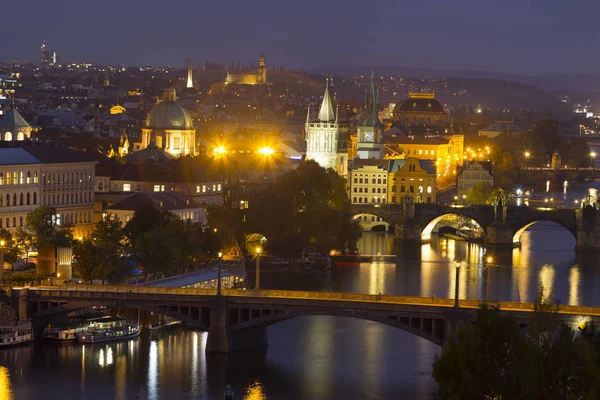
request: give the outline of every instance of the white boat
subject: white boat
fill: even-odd
[[[86,331],[88,325],[82,325],[78,326],[74,326],[54,327],[49,326],[44,329],[42,337],[44,341],[51,342],[65,343],[72,342],[76,341],[79,335]]]
[[[97,321],[92,322],[87,330],[78,336],[77,340],[81,343],[85,343],[90,344],[128,339],[139,336],[140,330],[138,322],[133,322],[123,319],[113,319]]]
[[[14,346],[30,342],[34,339],[34,335],[32,329],[31,321],[11,321],[9,322],[0,323],[0,348]]]

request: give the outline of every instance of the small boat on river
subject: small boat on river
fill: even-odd
[[[90,344],[99,343],[122,340],[139,337],[140,329],[138,322],[133,322],[120,318],[111,318],[92,322],[87,330],[78,336],[78,342],[86,344]]]

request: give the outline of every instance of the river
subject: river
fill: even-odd
[[[58,347],[38,344],[0,351],[0,398],[24,400],[44,398],[83,399],[135,399],[139,390],[141,399],[221,399],[226,383],[232,384],[237,399],[302,399],[319,400],[342,399],[430,399],[437,386],[431,375],[431,364],[441,348],[425,340],[394,328],[371,322],[346,318],[314,316],[283,321],[268,328],[269,348],[226,355],[205,355],[206,333],[185,329],[119,343],[91,346],[74,345]],[[600,274],[598,256],[578,256],[573,250],[576,241],[569,232],[552,224],[536,224],[522,235],[522,248],[489,251],[478,245],[435,237],[430,244],[394,247],[393,234],[366,232],[359,244],[362,253],[396,255],[387,262],[335,265],[329,277],[264,271],[261,277],[261,287],[423,296],[454,297],[455,262],[460,261],[460,298],[523,301],[534,301],[540,281],[564,304],[600,306]],[[489,294],[487,288],[488,270],[483,268],[486,257],[493,256]]]

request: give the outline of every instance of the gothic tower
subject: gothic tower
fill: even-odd
[[[366,117],[357,128],[357,158],[364,159],[383,159],[383,126],[378,117],[378,94],[375,89],[373,72],[372,74],[370,86],[367,91],[365,105]]]
[[[257,84],[264,84],[267,82],[266,75],[266,67],[264,55],[261,55],[259,60],[259,64],[257,72]]]
[[[342,176],[346,177],[348,173],[348,150],[349,128],[348,123],[340,123],[339,118],[339,110],[334,111],[329,88],[329,80],[327,80],[326,87],[318,117],[316,120],[311,120],[309,107],[305,127],[307,146],[306,158],[314,160],[323,167],[328,168],[332,168]]]

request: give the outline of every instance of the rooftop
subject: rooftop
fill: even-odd
[[[201,208],[203,206],[200,203],[189,199],[184,196],[174,193],[167,193],[163,192],[149,193],[138,192],[108,207],[109,210],[123,210],[134,211],[143,206],[149,206],[166,211]]]

